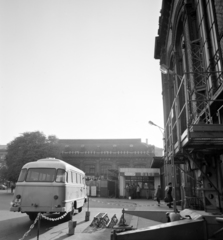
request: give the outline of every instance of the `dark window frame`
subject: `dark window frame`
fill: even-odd
[[[20,174],[18,180],[18,182],[24,182],[27,176],[28,169],[27,168],[23,168],[22,170],[21,168]],[[25,169],[25,173],[26,174],[22,175],[22,173]],[[22,179],[24,180],[21,180],[19,179],[23,176],[23,178]]]

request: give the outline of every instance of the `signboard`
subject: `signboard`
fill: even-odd
[[[91,196],[97,196],[96,191],[96,186],[91,186]]]
[[[135,176],[135,173],[133,172],[125,172],[124,175],[127,176]]]
[[[132,181],[145,182],[153,181],[154,179],[154,177],[142,176],[126,176],[125,179],[128,180]]]

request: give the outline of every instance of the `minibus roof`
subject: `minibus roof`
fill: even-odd
[[[27,163],[22,167],[25,168],[54,168],[58,169],[58,168],[67,170],[70,169],[71,169],[77,172],[84,174],[85,173],[81,170],[61,160],[54,158],[43,158],[45,159],[40,159],[36,161]]]

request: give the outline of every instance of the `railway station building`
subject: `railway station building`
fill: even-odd
[[[141,141],[141,139],[65,139],[60,139],[59,143],[61,147],[61,159],[82,170],[86,173],[86,182],[89,187],[96,187],[96,195],[103,197],[113,196],[116,197],[126,197],[126,183],[139,184],[141,189],[141,198],[151,198],[159,181],[160,184],[160,171],[156,169],[151,168],[157,149],[154,145],[150,145]]]

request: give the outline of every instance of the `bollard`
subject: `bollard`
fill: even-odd
[[[85,220],[85,221],[89,221],[90,217],[90,211],[86,211]]]
[[[74,230],[76,226],[76,221],[73,222],[72,220],[68,222],[68,228],[69,230],[68,235],[74,235]]]
[[[40,228],[41,215],[39,215],[38,223],[37,234],[37,240],[39,240]]]
[[[87,200],[88,202],[87,209],[85,217],[85,221],[89,221],[90,217],[89,204],[89,200],[90,202],[89,195]]]

